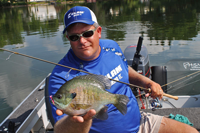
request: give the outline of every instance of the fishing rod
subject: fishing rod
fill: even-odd
[[[48,61],[49,60],[46,60],[38,58],[24,54],[20,53],[5,49],[1,48],[0,49],[1,50],[6,51],[14,54],[23,56],[34,59],[48,63],[60,66],[71,69],[72,70],[78,71],[89,74],[94,75],[93,73],[89,73],[89,72],[78,69],[64,65]],[[114,79],[108,78],[110,80],[124,84],[134,87],[140,88],[149,92],[150,94],[151,90],[150,88],[147,89],[143,87],[128,83],[120,81]],[[173,96],[165,93],[163,91],[163,96],[165,96],[173,99],[178,100],[178,97],[177,96]]]

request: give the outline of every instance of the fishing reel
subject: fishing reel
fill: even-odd
[[[155,99],[149,99],[150,107],[152,110],[153,111],[155,111],[157,109],[162,108],[162,105],[159,99],[157,98]]]

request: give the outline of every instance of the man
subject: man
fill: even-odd
[[[128,66],[121,50],[117,43],[111,40],[101,40],[101,28],[98,24],[96,17],[90,9],[86,7],[77,6],[72,8],[65,14],[64,18],[65,28],[63,33],[65,33],[71,44],[71,48],[63,59],[58,63],[82,70],[95,74],[108,76],[107,77],[128,83],[129,82],[133,84],[147,88],[151,88],[151,95],[153,98],[158,97],[161,99],[163,95],[163,92],[159,84],[154,82],[148,78],[141,75]],[[118,94],[122,94],[128,96],[130,101],[127,106],[127,114],[123,115],[112,105],[108,105],[108,120],[100,120],[92,117],[94,117],[96,113],[92,108],[86,115],[82,116],[68,116],[65,114],[63,114],[61,110],[57,110],[55,106],[52,105],[52,113],[56,123],[54,127],[55,132],[71,132],[75,133],[98,132],[106,133],[113,132],[117,133],[148,132],[161,132],[159,133],[168,132],[191,132],[195,133],[197,131],[188,125],[160,116],[155,115],[142,112],[140,113],[137,101],[130,88],[130,87],[124,84],[116,82],[111,82],[112,86],[108,91],[112,93]],[[54,95],[56,92],[64,83],[73,78],[80,75],[85,75],[85,73],[78,71],[71,70],[57,65],[54,69],[50,78],[49,91],[49,95]]]

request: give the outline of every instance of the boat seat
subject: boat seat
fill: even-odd
[[[51,123],[54,128],[54,126],[55,122],[53,116],[52,115],[52,111],[50,103],[49,94],[48,90],[49,80],[50,75],[46,78],[45,85],[45,100],[46,106],[47,116]]]

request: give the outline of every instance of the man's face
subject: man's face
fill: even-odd
[[[87,25],[82,23],[77,23],[68,29],[67,34],[67,38],[69,39],[71,46],[72,49],[76,56],[81,59],[86,61],[90,61],[95,59],[99,56],[101,49],[99,45],[99,40],[101,37],[101,27],[98,27],[94,32],[93,36],[89,37],[90,38],[85,38],[81,36],[78,41],[71,41],[69,38],[70,35],[76,34],[80,34],[86,31],[95,29],[95,27],[91,25]]]

